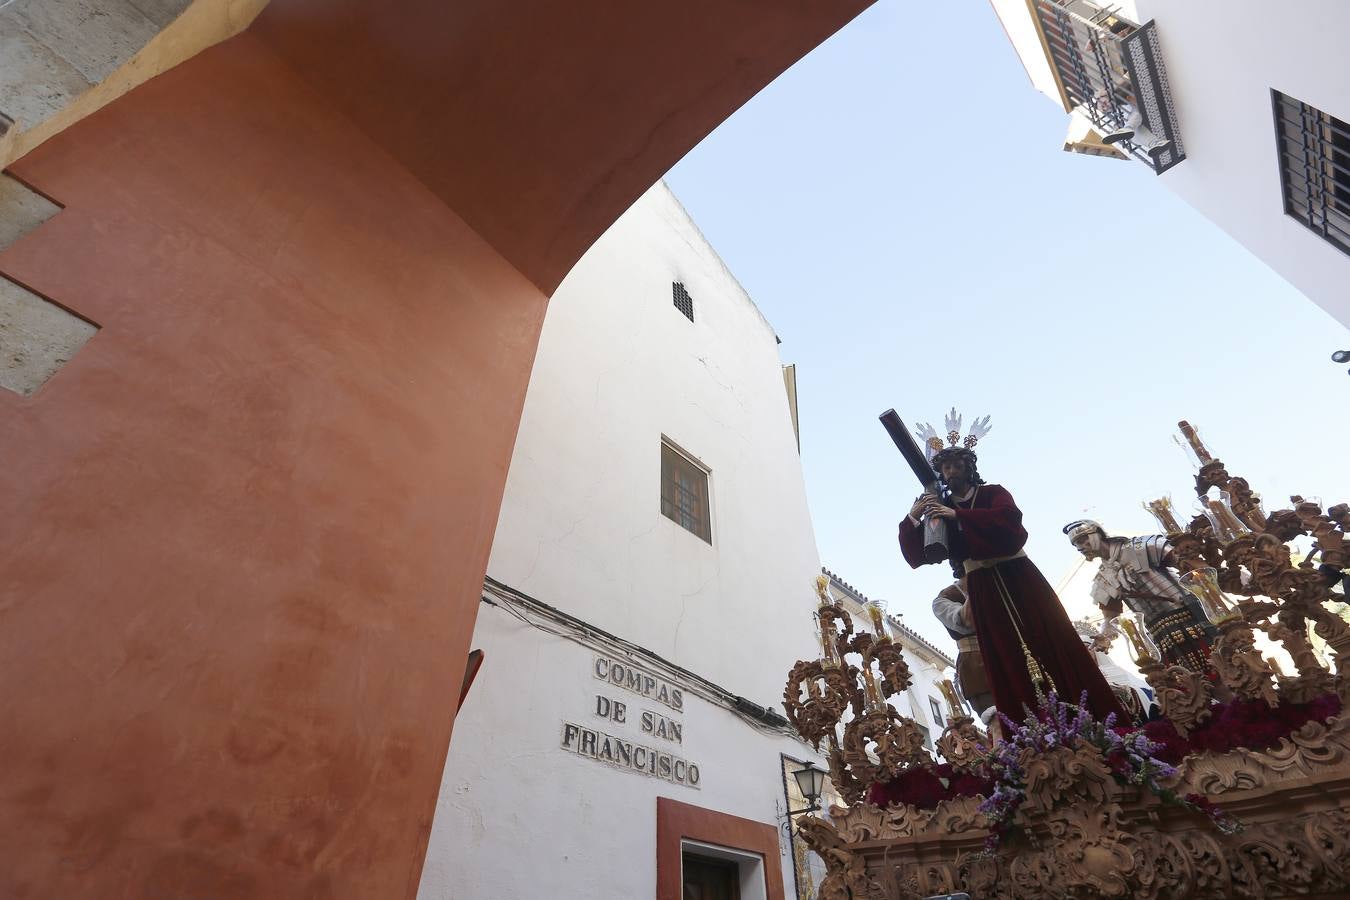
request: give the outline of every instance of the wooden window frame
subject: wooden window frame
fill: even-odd
[[[661,443],[660,509],[662,515],[709,544],[713,543],[712,530],[711,471],[694,457],[686,452],[667,437],[662,436]],[[689,510],[680,505],[676,484],[676,468],[693,473],[700,478],[701,490],[698,499],[702,504],[697,517]],[[686,516],[698,527],[692,527],[685,521]]]

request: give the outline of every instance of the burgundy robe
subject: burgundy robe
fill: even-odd
[[[1114,711],[1120,724],[1130,721],[1080,639],[1054,591],[1031,560],[1021,556],[989,567],[976,568],[967,573],[967,590],[981,651],[997,709],[1019,724],[1038,703],[1017,632],[995,581],[995,568],[1002,577],[1019,617],[1018,626],[1029,650],[1052,680],[1061,700],[1076,704],[1086,688],[1090,710],[1101,720]],[[1009,492],[999,485],[983,484],[967,506],[954,503],[956,520],[949,520],[949,545],[955,567],[962,571],[964,560],[986,560],[1010,556],[1021,551],[1029,535],[1021,525],[1022,515]],[[906,516],[900,525],[899,539],[904,558],[914,569],[924,564],[922,531]]]

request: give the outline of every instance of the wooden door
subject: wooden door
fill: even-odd
[[[686,853],[683,857],[683,900],[739,900],[739,867],[733,862]]]

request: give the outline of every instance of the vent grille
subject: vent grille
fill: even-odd
[[[673,302],[675,307],[692,322],[694,321],[694,314],[692,297],[688,292],[683,283],[677,282],[672,283]]]

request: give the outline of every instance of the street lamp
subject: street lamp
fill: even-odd
[[[793,772],[793,776],[796,781],[800,792],[808,804],[805,808],[797,810],[788,810],[789,821],[795,815],[820,810],[819,799],[823,790],[826,772],[807,762],[804,768]]]

